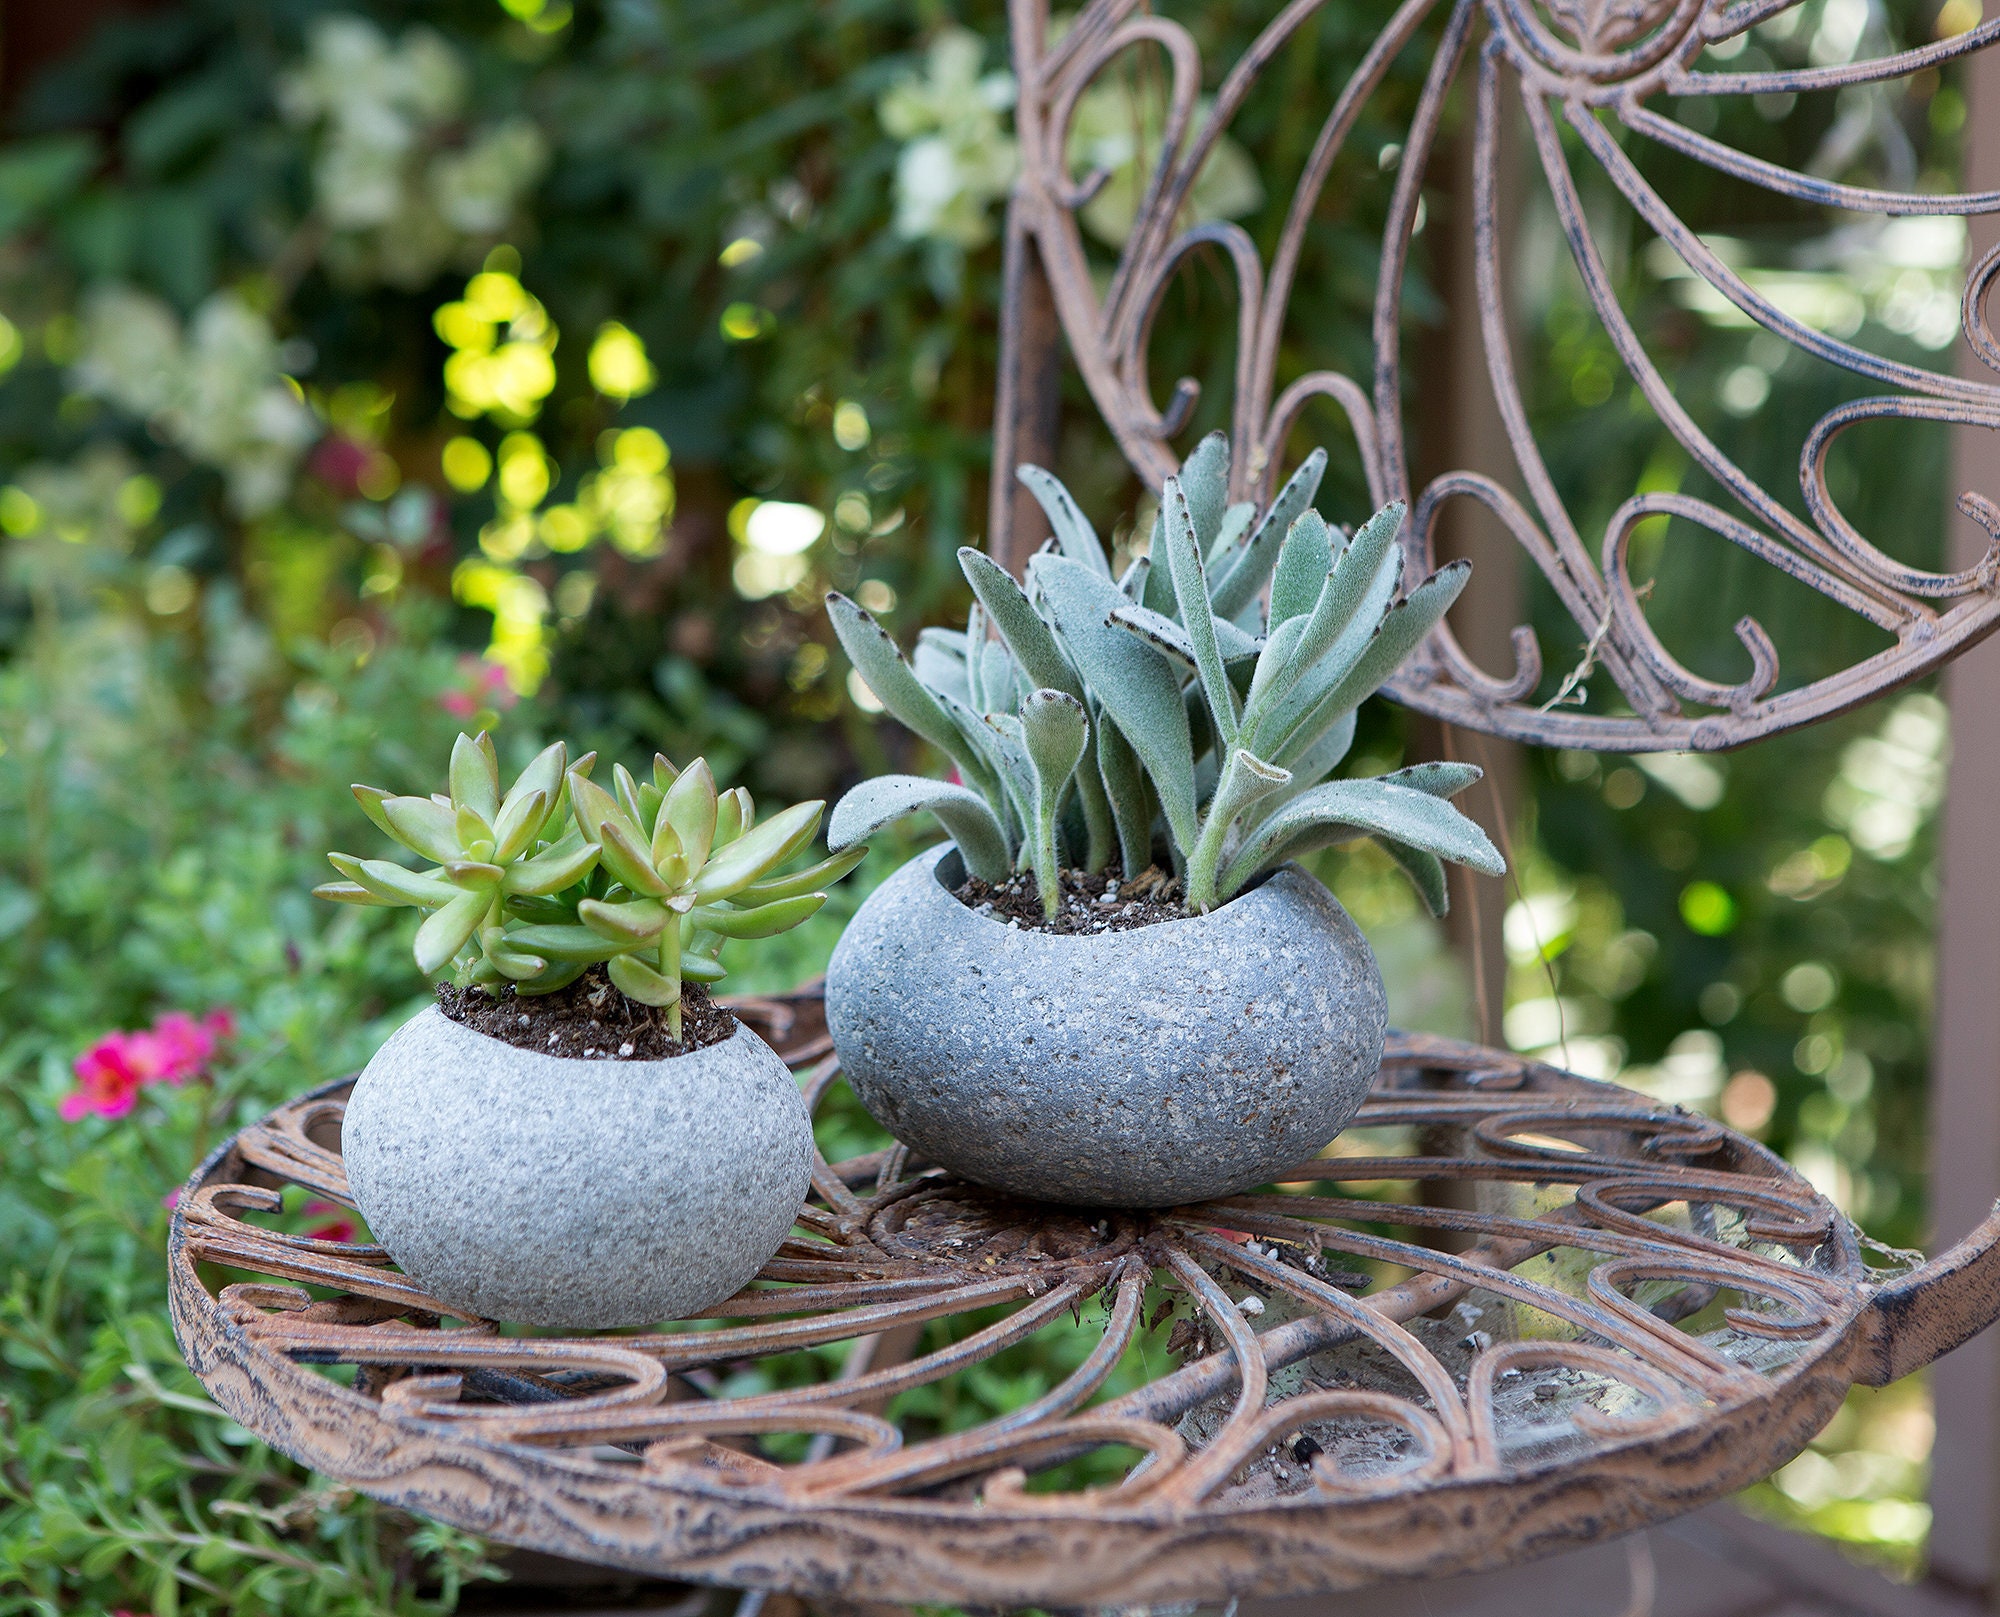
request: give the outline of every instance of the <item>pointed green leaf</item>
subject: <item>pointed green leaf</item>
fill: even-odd
[[[566,750],[563,742],[556,742],[541,751],[521,772],[501,803],[494,819],[496,834],[512,814],[519,812],[517,805],[537,792],[543,794],[545,813],[552,812],[562,791]]]
[[[535,978],[548,969],[550,962],[546,959],[509,948],[503,943],[497,942],[484,948],[484,956],[505,977],[517,983]]]
[[[559,892],[580,880],[597,865],[600,850],[598,844],[585,842],[579,831],[572,830],[569,835],[531,858],[510,867],[503,878],[503,891],[511,895],[538,896]]]
[[[713,858],[694,876],[693,894],[698,904],[726,898],[767,874],[811,840],[824,807],[823,800],[814,800],[789,807],[743,835]]]
[[[543,924],[514,927],[506,935],[513,946],[557,961],[587,963],[603,961],[626,945],[624,940],[614,941],[586,926],[566,924]]]
[[[495,846],[494,859],[503,862],[512,861],[524,851],[547,818],[550,794],[539,789],[524,796],[511,794],[502,806],[494,827]]]
[[[312,896],[331,901],[371,907],[399,907],[403,901],[383,897],[355,882],[330,882],[312,888]]]
[[[454,744],[449,771],[451,797],[455,803],[472,808],[489,825],[497,812],[499,801],[497,760],[490,737],[482,731],[476,740],[461,733]]]
[[[1233,552],[1247,534],[1257,516],[1257,508],[1254,502],[1240,502],[1228,506],[1224,513],[1219,532],[1204,558],[1204,563],[1211,576],[1211,590],[1217,568],[1231,564],[1234,559]]]
[[[718,849],[733,843],[740,835],[743,829],[755,821],[751,796],[746,788],[736,787],[722,793],[718,800],[718,816],[716,832],[711,845],[711,858]]]
[[[652,864],[648,848],[631,837],[622,817],[604,819],[600,825],[600,864],[612,877],[637,893],[664,898],[675,889]]]
[[[1018,469],[1017,478],[1034,496],[1048,518],[1061,553],[1107,579],[1111,576],[1106,552],[1092,525],[1062,483],[1050,473],[1037,466],[1025,465]]]
[[[1003,883],[1011,872],[1012,856],[1002,826],[982,797],[961,786],[907,775],[888,775],[867,779],[847,793],[836,806],[829,823],[827,845],[837,851],[850,849],[894,822],[918,811],[934,813],[958,848],[968,874],[993,884]]]
[[[668,924],[672,914],[663,904],[647,899],[611,903],[593,899],[583,899],[577,906],[578,917],[587,928],[604,938],[620,943],[637,943],[656,938]]]
[[[677,833],[689,871],[698,870],[706,863],[716,829],[718,810],[718,795],[713,774],[704,758],[698,758],[684,770],[665,795],[662,806],[662,817]]]
[[[612,958],[607,969],[612,984],[630,1000],[658,1007],[678,1006],[680,999],[680,981],[678,977],[668,977],[629,954],[622,954]]]
[[[864,844],[850,847],[797,873],[756,882],[738,892],[731,901],[739,905],[756,905],[819,891],[840,880],[861,862],[868,850]]]
[[[1228,502],[1228,483],[1231,461],[1230,444],[1226,434],[1218,430],[1207,434],[1190,454],[1176,477],[1186,499],[1197,545],[1204,554],[1219,535]]]
[[[491,907],[493,897],[486,892],[466,891],[430,915],[417,931],[414,953],[419,970],[427,976],[435,974],[449,964],[468,943]]]
[[[662,753],[656,752],[652,764],[652,775],[655,788],[664,795],[678,777],[680,770]]]
[[[616,799],[633,825],[643,831],[651,826],[651,819],[646,814],[640,802],[638,781],[621,762],[614,765],[613,775]]]
[[[809,918],[824,905],[827,895],[823,892],[813,892],[746,908],[718,905],[698,906],[688,914],[687,921],[696,928],[731,938],[765,938],[787,931]]]
[[[380,830],[394,839],[400,841],[400,837],[386,813],[383,805],[392,795],[382,789],[361,784],[354,784],[350,789],[357,802],[369,820]]]
[[[434,876],[420,874],[388,861],[361,860],[345,854],[329,853],[328,860],[340,873],[384,902],[433,909],[450,902],[459,896],[460,888]]]
[[[462,849],[456,833],[456,816],[451,809],[431,799],[415,797],[389,797],[379,804],[388,820],[391,836],[416,852],[440,864],[461,857]]]

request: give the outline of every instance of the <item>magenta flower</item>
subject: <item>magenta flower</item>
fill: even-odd
[[[341,1215],[312,1226],[306,1232],[310,1238],[351,1245],[356,1235],[356,1227],[351,1217],[338,1204],[323,1200],[315,1199],[307,1201],[303,1210],[307,1216],[330,1214]]]
[[[235,1033],[234,1017],[227,1009],[219,1009],[198,1020],[183,1011],[162,1014],[150,1030],[120,1031],[105,1035],[80,1054],[72,1065],[79,1087],[63,1099],[59,1113],[65,1121],[76,1122],[89,1115],[118,1119],[133,1110],[142,1086],[158,1081],[179,1085],[205,1071],[219,1042]]]
[[[445,692],[438,699],[440,707],[455,718],[468,719],[483,708],[510,709],[518,699],[511,687],[505,670],[497,664],[480,657],[468,655],[460,658],[458,665],[462,683],[459,687]]]

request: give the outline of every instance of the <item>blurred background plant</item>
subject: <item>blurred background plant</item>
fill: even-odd
[[[396,915],[313,905],[319,851],[360,835],[348,781],[415,789],[460,726],[491,725],[514,766],[555,733],[627,760],[697,754],[765,799],[830,796],[860,774],[928,766],[849,674],[818,601],[838,587],[902,633],[964,613],[956,549],[983,526],[1003,200],[1016,164],[1000,0],[430,0],[181,0],[101,15],[30,76],[10,53],[0,205],[0,1098],[10,1145],[0,1201],[0,1611],[364,1613],[447,1609],[493,1569],[484,1547],[315,1481],[216,1414],[179,1363],[164,1317],[165,1198],[212,1143],[280,1098],[353,1069],[422,995]],[[1920,1240],[1935,835],[1948,740],[1942,704],[1925,691],[1732,758],[1527,758],[1507,921],[1509,1042],[1718,1114],[1773,1143],[1887,1243]],[[1758,287],[1811,325],[1934,365],[1954,338],[1959,235],[1931,221],[1868,228],[1734,189],[1655,149],[1634,149],[1651,182]],[[1782,494],[1807,423],[1853,388],[1712,299],[1596,187],[1586,200],[1623,294],[1691,412]],[[1586,531],[1633,488],[1705,491],[1641,408],[1568,267],[1546,200],[1530,187],[1516,242],[1537,429]],[[1732,145],[1850,180],[1950,189],[1964,99],[1935,71],[1901,84],[1785,103],[1682,104]],[[1313,222],[1286,360],[1366,371],[1376,235],[1425,60],[1413,49],[1368,110]],[[1916,1386],[1857,1402],[1757,1503],[1910,1567],[1922,1550],[1928,1411]],[[1267,249],[1316,126],[1314,93],[1366,49],[1388,5],[1329,7],[1265,77],[1191,196],[1193,214],[1240,221]],[[1734,617],[1756,610],[1800,677],[1856,655],[1853,625],[1691,534],[1641,544],[1661,635],[1695,666],[1727,673]],[[1468,1033],[1470,990],[1388,861],[1361,854],[1326,868],[1383,955],[1400,1021]],[[1842,440],[1832,488],[1859,527],[1918,564],[1941,552],[1943,437],[1884,426]],[[1968,0],[1805,0],[1732,43],[1734,66],[1836,61],[1971,26]],[[1084,222],[1095,253],[1122,241],[1161,120],[1158,79],[1138,63],[1106,76],[1079,111],[1076,157],[1113,171]],[[235,1022],[196,1077],[130,1084],[129,1110],[84,1106],[75,1062],[113,1035],[220,1010]],[[1226,397],[1233,311],[1205,268],[1176,285],[1153,368],[1207,382],[1185,451]],[[1124,551],[1152,513],[1077,393],[1056,470]],[[816,970],[850,907],[910,849],[882,846],[820,915],[731,981],[780,988]],[[1045,1387],[1072,1347],[1054,1338],[952,1401],[930,1393],[913,1417],[963,1425]],[[1212,65],[1234,59],[1269,6],[1177,3]],[[1355,749],[1363,773],[1417,756],[1417,728],[1372,706]],[[1363,485],[1331,422],[1305,423],[1336,448],[1321,506],[1336,521],[1365,515]],[[1535,617],[1552,670],[1583,654],[1539,596]],[[1423,330],[1440,314],[1424,235],[1409,304]],[[868,1125],[849,1109],[830,1120],[829,1148],[866,1148]]]

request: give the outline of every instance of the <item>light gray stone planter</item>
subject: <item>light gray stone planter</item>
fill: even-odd
[[[347,1105],[341,1145],[356,1203],[377,1240],[438,1300],[481,1317],[543,1326],[602,1328],[684,1317],[732,1295],[755,1275],[789,1233],[809,1187],[813,1134],[796,1081],[769,1045],[741,1026],[728,1041],[664,1061],[581,1060],[521,1050],[454,1022],[433,1006],[397,1030],[364,1070]]]
[[[964,907],[948,889],[964,879],[956,850],[947,845],[906,864],[865,902],[836,947],[826,978],[827,1019],[848,1080],[868,1110],[919,1156],[971,1179],[1035,1199],[1095,1206],[1163,1206],[1240,1192],[1315,1154],[1351,1120],[1382,1060],[1387,1003],[1376,962],[1357,928],[1326,888],[1294,864],[1209,915],[1089,938],[1016,930]]]

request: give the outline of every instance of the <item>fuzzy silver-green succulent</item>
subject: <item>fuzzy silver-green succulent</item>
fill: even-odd
[[[834,627],[855,666],[887,711],[954,760],[962,785],[893,774],[861,783],[835,807],[828,846],[846,848],[910,812],[929,810],[955,840],[969,874],[997,884],[1019,869],[1033,870],[1045,910],[1055,912],[1061,868],[1144,870],[1162,834],[1192,910],[1206,911],[1231,898],[1262,870],[1318,847],[1374,835],[1409,874],[1434,913],[1445,910],[1444,858],[1496,875],[1505,865],[1479,828],[1446,801],[1480,777],[1473,766],[1435,762],[1368,779],[1328,780],[1351,746],[1357,709],[1419,645],[1465,586],[1469,564],[1442,567],[1399,598],[1401,505],[1387,506],[1349,539],[1311,509],[1326,459],[1316,450],[1267,508],[1227,502],[1229,444],[1220,433],[1207,437],[1164,488],[1150,550],[1116,579],[1095,530],[1060,483],[1036,467],[1020,473],[1049,516],[1055,539],[1030,561],[1025,586],[969,546],[959,556],[976,598],[965,632],[923,630],[911,661],[870,615],[838,593],[827,598]]]
[[[334,852],[328,858],[345,879],[316,888],[315,895],[340,902],[425,909],[413,949],[419,969],[431,976],[455,964],[461,983],[492,989],[511,982],[519,994],[552,993],[600,962],[627,998],[668,1009],[671,1032],[678,1038],[682,981],[717,982],[726,974],[717,957],[723,939],[769,937],[799,924],[824,905],[826,887],[855,867],[867,850],[856,845],[793,875],[772,874],[813,839],[824,805],[819,800],[787,808],[758,826],[752,796],[742,787],[720,792],[703,758],[680,770],[656,754],[652,780],[643,784],[617,765],[612,793],[588,779],[594,754],[565,767],[566,749],[558,742],[535,757],[503,797],[492,740],[460,735],[452,753],[449,794],[405,798],[359,784],[352,789],[369,819],[394,840],[434,865],[429,871]]]

